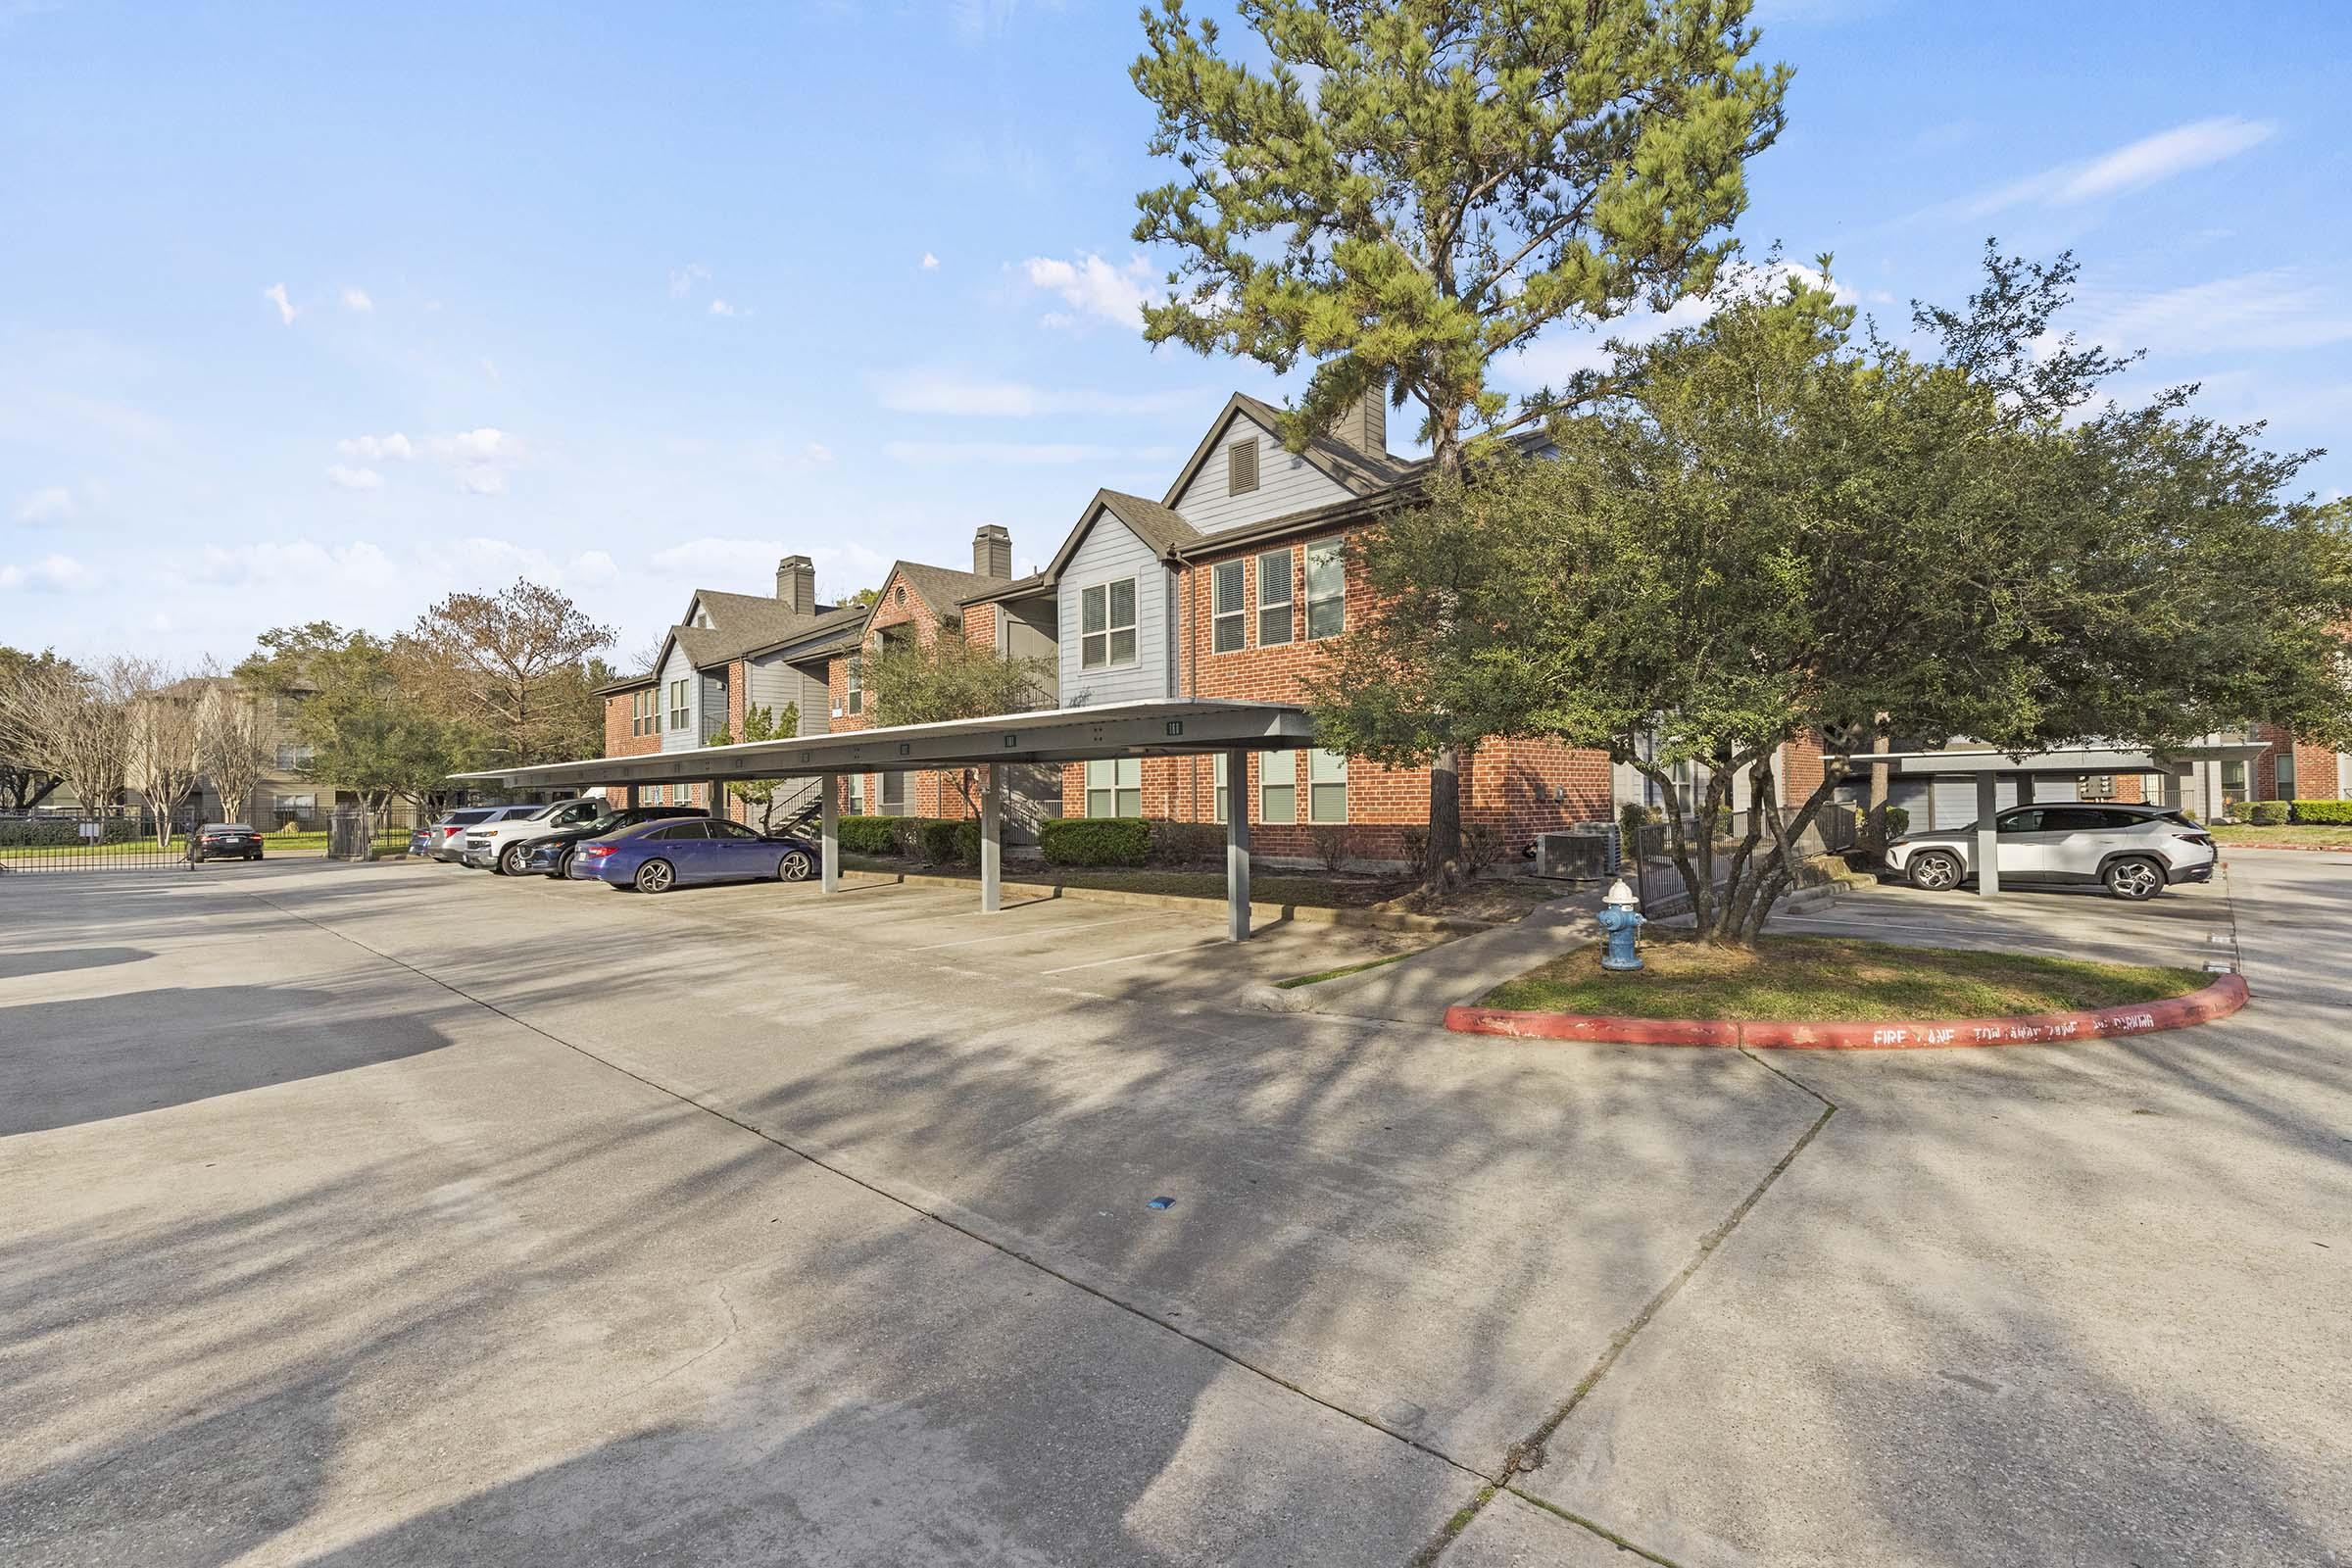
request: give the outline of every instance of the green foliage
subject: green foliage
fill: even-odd
[[[1900,837],[1908,831],[1910,820],[1907,808],[1899,806],[1887,805],[1881,808],[1885,820],[1886,837],[1890,839]]]
[[[764,833],[772,827],[775,802],[779,793],[800,788],[801,780],[757,779],[725,782],[724,788],[728,795],[747,804],[755,826]],[[751,707],[745,713],[743,742],[751,743],[794,736],[799,732],[798,705],[786,704],[780,711],[763,705]],[[707,744],[716,747],[738,743],[724,726]]]
[[[972,645],[959,636],[947,635],[927,643],[886,640],[863,655],[862,671],[865,710],[874,725],[887,726],[939,722],[1027,710],[1038,706],[1053,666],[1046,659],[1014,659]]]
[[[1180,0],[1164,0],[1159,14],[1145,12],[1146,47],[1130,74],[1158,116],[1150,151],[1181,166],[1172,182],[1140,195],[1136,240],[1178,248],[1180,293],[1143,310],[1147,338],[1253,359],[1286,372],[1303,356],[1321,362],[1288,435],[1295,445],[1329,426],[1367,390],[1421,404],[1441,472],[1454,468],[1465,416],[1491,436],[1550,416],[1592,384],[1510,402],[1488,385],[1488,365],[1561,320],[1607,321],[1638,301],[1659,308],[1711,283],[1746,199],[1743,164],[1778,137],[1788,68],[1752,63],[1747,0],[1519,0],[1511,4],[1426,0],[1241,0],[1240,15],[1271,61],[1264,70],[1220,52],[1215,22],[1187,18]]]
[[[88,823],[68,817],[33,817],[0,822],[0,847],[15,848],[82,846],[94,842],[81,837],[81,830]],[[133,816],[101,818],[98,823],[101,833],[99,844],[126,843],[141,838],[139,819]]]
[[[2291,816],[2294,823],[2322,825],[2352,825],[2352,800],[2299,800],[2291,803]]]
[[[433,715],[402,683],[399,663],[390,645],[364,631],[345,631],[328,621],[271,629],[258,639],[257,651],[236,666],[236,677],[258,691],[295,703],[294,734],[314,755],[300,770],[307,780],[357,791],[373,809],[395,796],[421,805],[445,795],[448,774],[481,765],[493,752],[491,737],[470,725]]]
[[[1654,821],[1656,815],[1648,806],[1629,801],[1620,807],[1620,823],[1621,835],[1628,853],[1638,841],[1641,831]]]
[[[2262,801],[2245,803],[2244,819],[2255,826],[2284,826],[2290,819],[2290,803],[2282,801]]]
[[[899,818],[867,815],[845,815],[838,818],[839,845],[843,852],[876,856],[894,856],[900,853]]]
[[[978,823],[967,819],[920,819],[917,829],[920,858],[931,864],[976,864],[979,858],[980,835]]]
[[[1152,826],[1143,818],[1048,818],[1041,824],[1041,849],[1046,862],[1057,865],[1092,866],[1141,866],[1149,861],[1152,846]]]
[[[2352,615],[2352,506],[2289,499],[2303,456],[2272,457],[2252,445],[2258,432],[2189,416],[2178,396],[2074,418],[2118,362],[2064,338],[2052,323],[2075,275],[2071,258],[2044,269],[1987,253],[1987,282],[1963,313],[1918,313],[1940,351],[1922,357],[1852,330],[1852,313],[1801,276],[1731,296],[1705,322],[1620,355],[1617,394],[1555,430],[1561,461],[1496,461],[1372,529],[1360,552],[1375,603],[1351,623],[1314,691],[1317,728],[1338,748],[1395,764],[1429,756],[1448,723],[1602,749],[1669,790],[1677,763],[1702,780],[1694,814],[1668,801],[1669,842],[1697,896],[1696,928],[1714,940],[1752,941],[1788,879],[1763,810],[1721,868],[1713,851],[1740,773],[1759,806],[1778,806],[1770,759],[1784,741],[1822,729],[1866,735],[1882,720],[1933,742],[1957,735],[2024,753],[2098,736],[2163,750],[2255,715],[2336,745],[2352,738],[2352,697],[2338,677]],[[1792,839],[1827,800],[1835,773],[1797,808]]]

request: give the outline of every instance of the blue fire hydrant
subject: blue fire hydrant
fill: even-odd
[[[1606,937],[1605,951],[1600,962],[1604,969],[1626,971],[1642,969],[1643,963],[1637,952],[1637,933],[1646,920],[1637,907],[1638,900],[1624,880],[1618,879],[1608,890],[1596,918]]]

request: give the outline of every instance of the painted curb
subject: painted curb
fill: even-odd
[[[1445,1026],[1451,1031],[1548,1041],[1796,1050],[1890,1050],[1996,1047],[2132,1036],[2190,1026],[2226,1017],[2244,1006],[2249,997],[2243,977],[2233,972],[2186,996],[2095,1010],[1980,1019],[1827,1023],[1632,1019],[1457,1005],[1446,1008]]]

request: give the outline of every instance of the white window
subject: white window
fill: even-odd
[[[862,659],[852,657],[845,662],[845,705],[848,714],[859,714],[862,710]]]
[[[2275,787],[2272,798],[2282,800],[2292,800],[2296,798],[2297,777],[2294,747],[2290,744],[2283,747],[2278,752],[2275,762]]]
[[[1229,780],[1230,753],[1218,753],[1213,755],[1213,820],[1223,822],[1227,820],[1229,808]]]
[[[1343,754],[1317,748],[1308,753],[1309,820],[1316,823],[1345,823],[1348,819],[1348,760]]]
[[[685,729],[689,723],[689,680],[681,678],[669,682],[669,706],[670,725],[671,729]]]
[[[1306,610],[1306,637],[1313,640],[1336,636],[1345,631],[1345,566],[1342,540],[1334,539],[1312,542],[1306,547],[1305,565]]]
[[[847,775],[848,813],[855,815],[865,815],[865,776],[861,773]]]
[[[1082,589],[1081,664],[1083,668],[1106,667],[1135,662],[1137,655],[1137,580],[1131,577]]]
[[[659,689],[650,687],[632,693],[631,721],[632,736],[643,736],[657,734],[660,727],[660,694]]]
[[[1212,568],[1212,650],[1217,653],[1238,651],[1246,648],[1247,634],[1245,596],[1247,564],[1241,560],[1216,564]]]
[[[1091,760],[1086,763],[1086,815],[1093,817],[1140,817],[1142,813],[1140,782],[1140,758],[1121,758]]]
[[[1260,757],[1260,821],[1269,824],[1288,824],[1297,822],[1297,784],[1296,754],[1288,752],[1266,752]]]
[[[1258,595],[1257,602],[1258,642],[1261,647],[1285,644],[1294,639],[1293,603],[1293,553],[1289,548],[1262,553],[1257,559]]]

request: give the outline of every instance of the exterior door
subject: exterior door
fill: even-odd
[[[655,837],[659,842],[658,854],[671,862],[680,883],[708,880],[710,845],[707,840],[705,823],[699,820],[686,820],[656,831]]]

